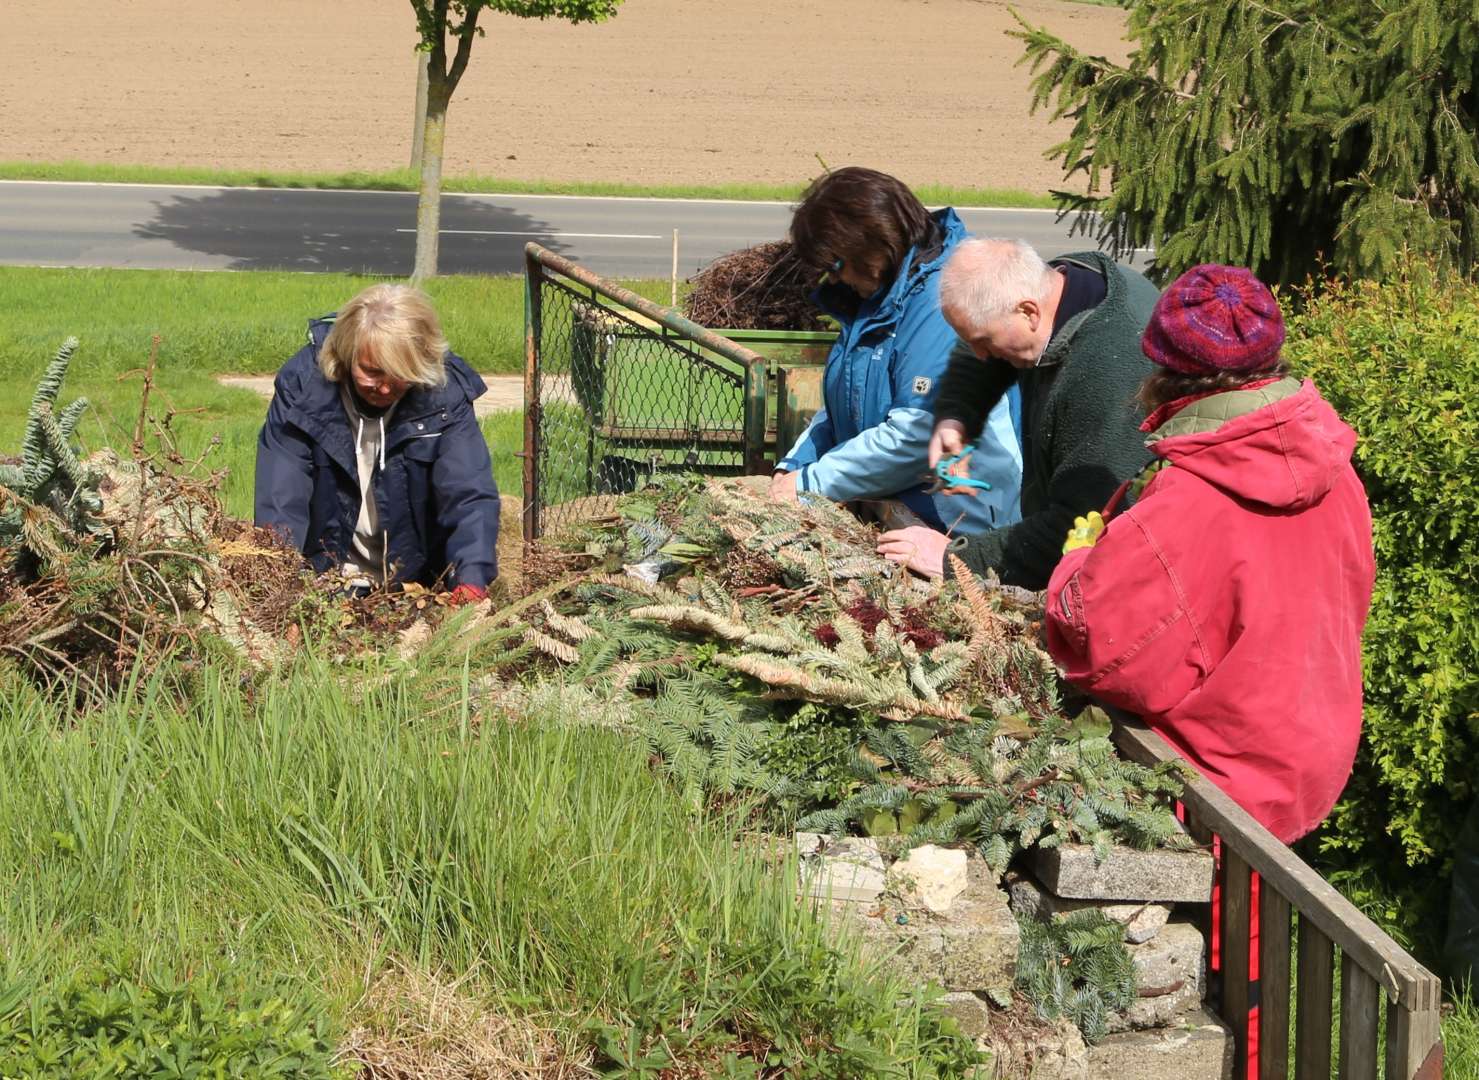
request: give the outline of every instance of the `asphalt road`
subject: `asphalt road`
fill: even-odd
[[[396,275],[410,274],[414,252],[415,194],[403,193],[0,181],[0,264],[230,270],[360,271]],[[448,194],[443,198],[440,270],[445,273],[521,272],[524,243],[534,239],[605,276],[665,277],[671,272],[674,229],[678,232],[679,276],[686,277],[717,256],[751,244],[784,237],[791,207],[781,203],[598,197]],[[1045,257],[1094,246],[1048,210],[963,209],[960,213],[975,234],[1017,236],[1031,241]]]

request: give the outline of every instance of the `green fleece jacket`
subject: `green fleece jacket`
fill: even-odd
[[[1046,587],[1074,517],[1103,507],[1121,482],[1136,475],[1150,461],[1139,426],[1144,416],[1134,400],[1139,386],[1153,368],[1140,349],[1141,335],[1160,293],[1142,274],[1117,264],[1100,252],[1085,252],[1052,260],[1056,264],[1071,261],[1098,271],[1106,277],[1107,293],[1098,305],[1073,317],[1052,337],[1038,366],[1020,371],[999,360],[980,362],[963,344],[953,352],[935,403],[936,420],[955,419],[966,425],[968,445],[979,434],[983,418],[1014,379],[1022,393],[1022,444],[1024,467],[1020,523],[982,534],[957,538],[951,549],[978,575],[994,570],[1004,583],[1036,590]]]

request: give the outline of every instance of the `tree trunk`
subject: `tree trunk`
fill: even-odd
[[[414,284],[437,275],[442,165],[448,98],[438,87],[430,91],[425,124],[417,213],[417,236],[414,268],[411,280]]]
[[[419,176],[422,162],[428,97],[428,75],[430,56],[428,52],[421,51],[417,54],[417,79],[412,149],[410,163],[410,168],[413,175]]]

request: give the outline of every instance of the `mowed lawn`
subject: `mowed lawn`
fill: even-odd
[[[308,319],[330,312],[378,278],[335,274],[235,273],[0,267],[0,375],[13,390],[0,399],[0,454],[17,453],[31,392],[42,370],[66,336],[77,336],[81,343],[63,391],[63,401],[84,395],[94,404],[78,429],[84,446],[126,445],[137,423],[144,370],[158,336],[155,385],[149,403],[149,413],[162,422],[167,416],[187,459],[204,454],[203,469],[227,470],[223,490],[228,511],[245,517],[250,515],[255,439],[266,409],[262,397],[251,391],[220,386],[218,374],[271,374],[304,343]],[[523,365],[523,280],[516,276],[448,277],[427,283],[452,348],[482,373],[517,373]],[[500,490],[517,493],[520,475],[521,413],[511,412],[484,420]],[[667,296],[668,283],[636,281],[623,283],[658,300]]]

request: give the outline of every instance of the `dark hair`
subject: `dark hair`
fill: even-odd
[[[1142,383],[1136,395],[1136,401],[1149,415],[1168,403],[1184,398],[1238,389],[1252,382],[1285,377],[1290,373],[1281,357],[1272,365],[1257,371],[1224,371],[1204,375],[1184,374],[1165,368],[1157,367]]]
[[[847,167],[826,173],[808,186],[795,210],[789,233],[799,261],[810,270],[819,273],[833,269],[838,259],[855,259],[864,253],[884,252],[890,275],[897,272],[911,248],[927,249],[939,243],[939,230],[926,208],[905,184],[888,174],[862,167]]]

